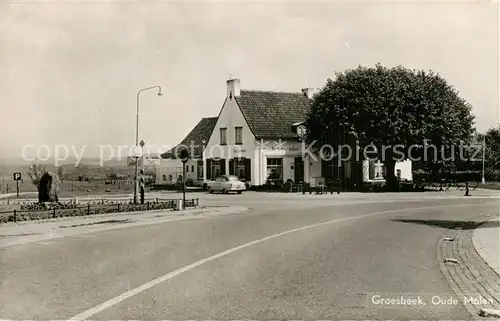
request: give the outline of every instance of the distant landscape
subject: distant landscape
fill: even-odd
[[[99,158],[88,158],[83,160],[76,166],[75,162],[66,162],[58,167],[54,165],[55,161],[35,161],[31,162],[22,160],[8,159],[0,160],[0,193],[7,193],[7,188],[10,193],[16,192],[16,183],[13,179],[13,173],[20,172],[23,180],[19,182],[20,192],[35,192],[36,188],[31,182],[28,175],[29,167],[34,164],[45,166],[46,171],[60,174],[60,179],[62,180],[61,189],[71,189],[71,182],[75,182],[74,189],[87,191],[89,189],[93,191],[97,189],[104,191],[104,187],[107,182],[107,188],[112,190],[119,189],[129,189],[128,182],[134,178],[136,169],[132,166],[127,166],[127,159],[117,159],[104,162],[102,167]]]

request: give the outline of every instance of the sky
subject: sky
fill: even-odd
[[[499,4],[487,0],[467,2],[255,2],[172,2],[158,1],[142,2],[0,1],[0,158],[42,157],[64,155],[64,150],[87,157],[97,157],[102,153],[109,157],[130,152],[135,143],[136,97],[138,89],[158,85],[162,86],[163,96],[157,96],[155,90],[143,92],[140,97],[139,139],[154,147],[151,152],[179,143],[201,118],[217,116],[224,101],[228,76],[241,79],[241,88],[296,92],[307,87],[321,88],[335,72],[380,63],[388,67],[399,65],[413,69],[433,70],[446,78],[473,107],[477,129],[481,131],[499,124]]]

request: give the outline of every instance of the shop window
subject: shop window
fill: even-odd
[[[267,179],[268,181],[272,181],[283,180],[283,159],[281,158],[267,158]]]

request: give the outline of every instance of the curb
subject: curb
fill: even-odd
[[[474,248],[476,251],[490,267],[500,275],[500,257],[493,259],[487,257],[490,253],[489,254],[488,246],[481,241],[476,241],[476,237],[477,235],[475,230],[472,237],[472,239]],[[480,227],[487,225],[491,223],[498,222],[499,227],[491,227],[496,228],[498,232],[495,233],[497,237],[498,242],[498,236],[500,232],[500,216],[495,216],[490,219],[482,223]],[[491,262],[496,260],[497,258],[498,262]],[[489,218],[493,215],[488,215]],[[500,243],[496,244],[500,246]]]
[[[479,309],[481,310],[477,313],[481,316],[484,317],[491,317],[500,318],[500,310],[496,309],[491,309],[483,308],[485,309]]]
[[[450,230],[444,233],[438,242],[436,250],[436,254],[442,274],[459,300],[472,316],[476,317],[494,317],[496,312],[500,309],[500,288],[499,275],[489,266],[475,249],[472,240],[474,229],[469,230]],[[480,216],[484,219],[484,214]],[[476,221],[480,218],[476,217]]]

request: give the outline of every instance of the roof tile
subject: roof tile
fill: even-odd
[[[177,148],[183,145],[188,147],[190,151],[192,143],[194,145],[192,158],[200,158],[202,153],[202,147],[203,139],[207,143],[216,124],[218,117],[202,118],[200,121],[182,141],[181,143],[170,150],[161,155],[162,158],[171,158],[175,156],[175,152]]]
[[[256,138],[271,138],[280,139],[295,138],[298,136],[292,130],[292,125],[297,122],[305,121],[307,113],[310,107],[311,100],[302,93],[272,92],[267,91],[241,90],[240,96],[235,97],[237,102],[241,109],[243,114]]]

